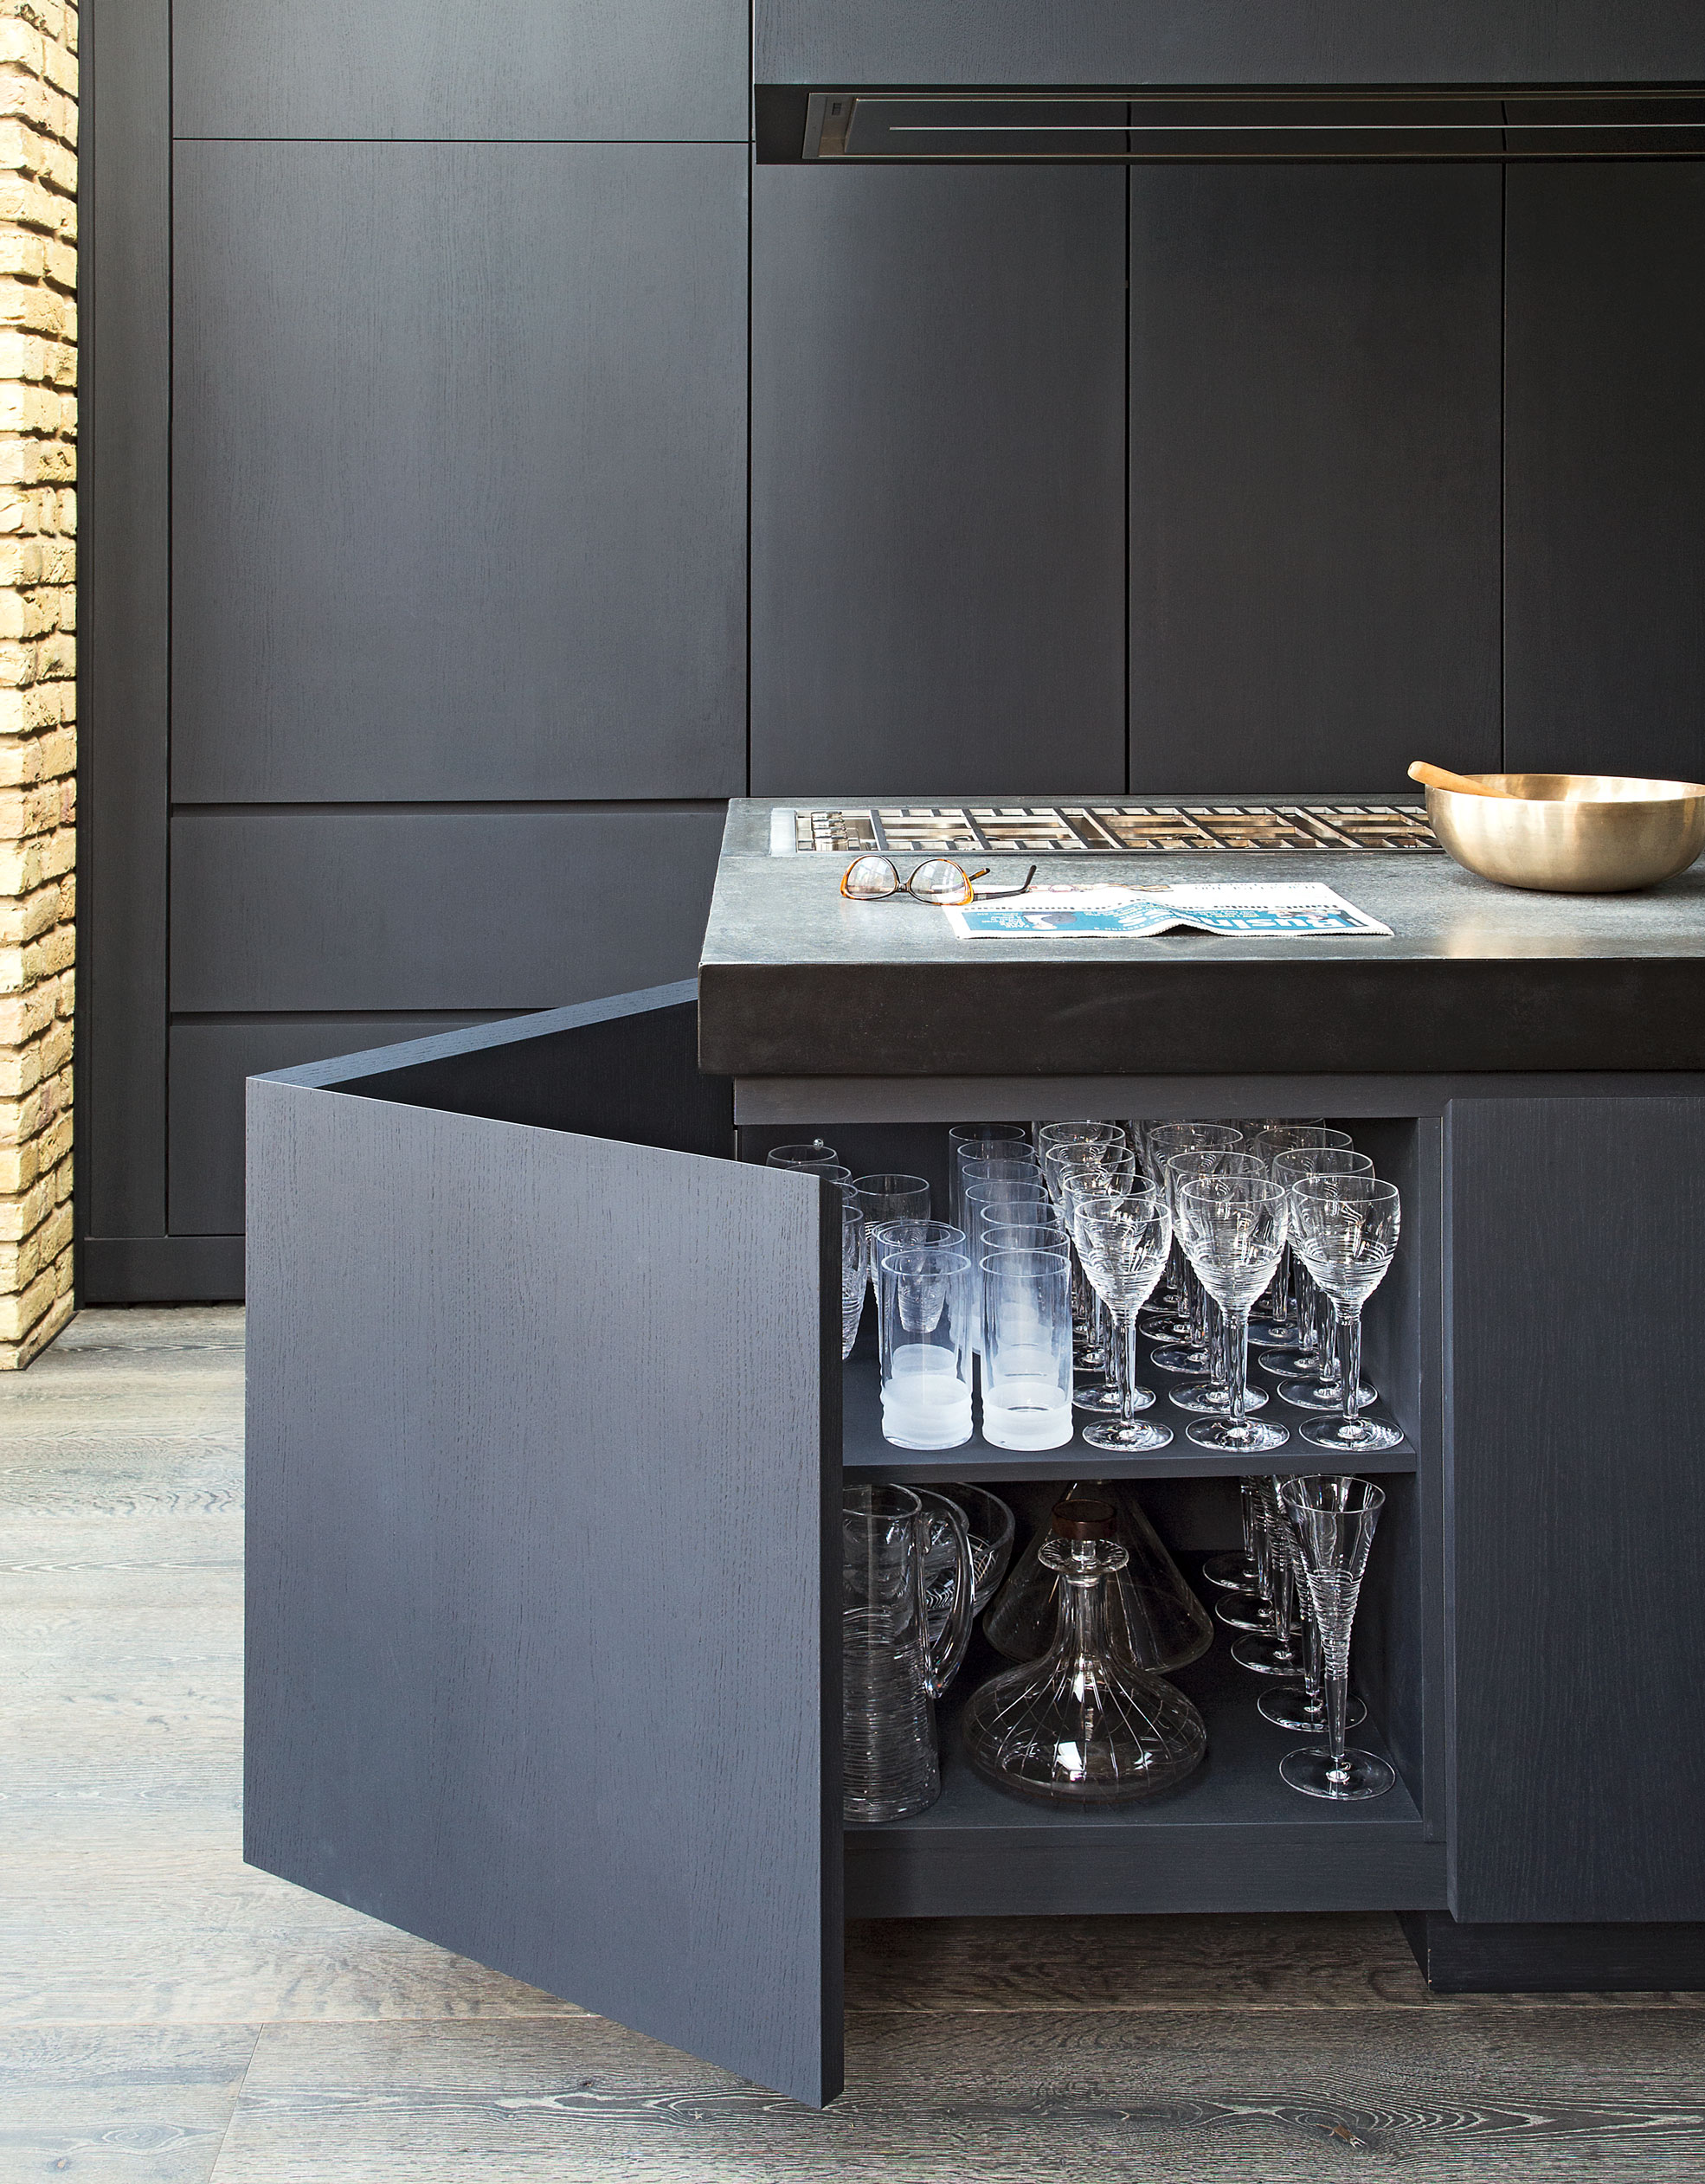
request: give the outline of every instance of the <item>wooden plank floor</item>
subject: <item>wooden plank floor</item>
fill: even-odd
[[[1705,1996],[1431,1998],[1387,1917],[887,1923],[850,1936],[847,2094],[827,2114],[814,2115],[558,2001],[243,1867],[239,1854],[241,1314],[229,1309],[87,1312],[27,1374],[0,1377],[0,2182],[66,2174],[192,2184],[420,2184],[460,2178],[687,2184],[979,2184],[1370,2179],[1682,2179],[1705,2177]]]

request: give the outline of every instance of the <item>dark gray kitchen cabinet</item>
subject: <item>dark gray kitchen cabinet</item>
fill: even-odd
[[[244,1224],[244,1082],[250,1077],[366,1049],[445,1034],[481,1018],[466,1012],[444,1014],[298,1014],[178,1018],[168,1033],[167,1102],[167,1224],[177,1237],[210,1237],[240,1249]]]
[[[1705,1913],[1705,1750],[1698,1735],[1698,1653],[1691,1643],[1705,1537],[1699,1469],[1704,1439],[1695,1337],[1705,1309],[1705,1099],[1653,1096],[1490,1099],[1452,1102],[1450,1116],[1451,1350],[1445,1364],[1455,1588],[1452,1911],[1465,1922],[1698,1921]]]
[[[1381,167],[1303,165],[1138,167],[1130,171],[1130,786],[1134,791],[1390,793],[1411,759],[1438,750],[1464,771],[1500,765],[1499,623],[1501,176],[1497,169],[1443,165]]]
[[[1508,347],[1506,376],[1506,761],[1513,770],[1606,772],[1695,780],[1705,776],[1705,164],[1654,162],[1512,166],[1508,176]]]
[[[894,783],[913,795],[1123,787],[1123,175],[1117,171],[886,169],[851,172],[760,167],[755,173],[752,428],[751,791],[782,795]]]
[[[424,1102],[351,1080],[332,1093],[306,1071],[252,1087],[245,1853],[249,1861],[812,2102],[840,2089],[839,1748],[828,1524],[839,1339],[827,1305],[831,1237],[814,1180],[713,1158],[718,1103],[692,1076],[691,990],[641,1018],[634,1043],[614,1050],[625,1003],[557,1018],[511,1078],[458,1092],[451,1053]],[[650,1109],[608,1062],[653,1063]],[[530,1070],[555,1127],[526,1120]],[[732,1143],[727,1086],[721,1088],[722,1145]],[[666,1050],[676,1104],[656,1090]]]
[[[219,144],[180,145],[175,178],[172,793],[182,802],[714,798],[738,791],[744,779],[745,301],[746,152],[737,146]]]
[[[176,0],[173,14],[175,131],[183,137],[701,140],[747,138],[749,30],[746,10],[730,0]]]
[[[838,1781],[839,1493],[845,1476],[986,1477],[1039,1487],[1080,1474],[1085,1450],[898,1452],[878,1438],[865,1366],[840,1364],[833,1200],[814,1179],[762,1165],[770,1137],[812,1121],[908,1138],[972,1107],[1000,1116],[1075,1106],[1224,1111],[1226,1079],[728,1080],[696,1070],[694,988],[688,983],[285,1071],[249,1086],[249,1602],[245,1852],[251,1861],[813,2103],[839,2090],[840,1917],[1389,1908],[1469,1956],[1520,1931],[1526,1984],[1663,1961],[1697,1968],[1705,1924],[1705,1859],[1686,1820],[1705,1789],[1688,1720],[1686,1627],[1701,1551],[1686,1340],[1705,1298],[1701,1189],[1670,1179],[1701,1172],[1705,1100],[1629,1077],[1605,1095],[1527,1079],[1341,1079],[1355,1134],[1405,1193],[1406,1239],[1371,1321],[1367,1362],[1406,1438],[1380,1466],[1389,1499],[1358,1615],[1357,1679],[1399,1783],[1374,1806],[1320,1806],[1284,1790],[1272,1736],[1215,1651],[1184,1674],[1209,1724],[1209,1764],[1177,1795],[1097,1814],[1029,1807],[978,1783],[958,1753],[953,1698],[943,1708],[943,1795],[910,1821],[843,1827]],[[1230,1544],[1234,1464],[1181,1437],[1153,1457],[1089,1460],[1162,1485],[1200,1545]],[[1233,1099],[1264,1114],[1331,1105],[1327,1079],[1240,1078]]]
[[[710,898],[722,828],[721,811],[646,807],[615,810],[536,808],[182,812],[173,819],[171,1007],[177,1017],[290,1012],[460,1011],[545,1007],[692,974]]]
[[[1435,0],[1420,9],[1404,0],[1322,0],[1307,6],[1264,6],[1257,0],[1078,0],[1070,8],[1039,7],[1032,0],[756,0],[754,74],[758,84],[971,86],[1251,86],[1695,82],[1705,79],[1705,26],[1694,0]]]

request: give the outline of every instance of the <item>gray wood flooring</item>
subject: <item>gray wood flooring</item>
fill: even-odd
[[[812,2114],[570,2007],[243,1867],[238,1853],[242,1321],[235,1309],[86,1312],[29,1372],[0,1382],[0,2183],[63,2174],[189,2184],[425,2184],[465,2176],[572,2184],[1052,2184],[1091,2178],[1122,2184],[1297,2184],[1328,2178],[1695,2180],[1705,2175],[1705,1995],[1430,1998],[1391,1918],[1374,1917],[882,1923],[850,1936],[847,2093],[825,2115]]]

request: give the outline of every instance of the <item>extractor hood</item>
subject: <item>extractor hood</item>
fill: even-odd
[[[1457,91],[1200,91],[823,89],[757,87],[757,157],[765,163],[914,164],[1565,158],[1705,157],[1705,87]]]

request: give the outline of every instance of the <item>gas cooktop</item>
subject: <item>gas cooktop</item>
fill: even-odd
[[[1090,801],[1066,804],[991,803],[883,805],[868,807],[799,808],[794,812],[794,851],[850,853],[868,850],[908,854],[1206,852],[1436,852],[1440,850],[1421,805],[1394,802],[1254,802],[1238,799],[1176,802]]]

